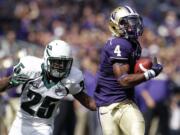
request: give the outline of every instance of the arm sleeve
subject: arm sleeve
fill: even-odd
[[[28,63],[32,60],[28,57],[25,57],[21,58],[18,64],[14,66],[13,70],[13,74],[24,74],[28,76],[30,76],[30,73],[31,69],[29,69],[34,67],[30,66],[32,67],[29,67],[30,64]]]
[[[74,95],[79,93],[80,92],[84,90],[84,81],[82,80],[81,82],[72,84],[72,88],[70,90],[70,94]]]
[[[21,58],[18,64],[14,66],[14,70],[13,68],[14,74],[24,74],[30,77],[32,77],[36,74],[34,73],[37,72],[41,71],[41,65],[40,67],[41,63],[41,59],[31,56],[28,56]]]
[[[77,72],[76,70],[76,76],[73,76],[71,80],[72,84],[71,82],[71,85],[69,89],[69,93],[73,95],[77,94],[82,91],[84,90],[84,78],[82,73],[79,69]]]

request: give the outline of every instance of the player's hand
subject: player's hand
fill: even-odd
[[[11,76],[10,81],[9,83],[13,86],[17,86],[21,84],[23,84],[30,79],[29,78],[27,75],[23,74],[17,74],[19,75],[15,74]]]
[[[155,72],[155,76],[159,75],[159,73],[163,70],[163,66],[160,64],[155,64],[157,65],[153,65],[151,69]]]
[[[160,74],[160,73],[163,69],[163,66],[162,65],[157,63],[157,59],[158,58],[154,57],[153,64],[150,70],[149,70],[144,73],[146,80],[148,80],[155,77]]]
[[[157,57],[154,57],[153,60],[153,64],[151,69],[155,72],[155,76],[159,75],[159,73],[163,70],[163,66],[160,64],[158,64],[157,59]]]

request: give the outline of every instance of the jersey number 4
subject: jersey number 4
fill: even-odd
[[[60,100],[56,99],[55,99],[51,97],[47,96],[45,97],[41,105],[38,109],[36,113],[32,108],[31,110],[31,107],[36,105],[41,101],[42,97],[40,94],[33,91],[29,90],[27,94],[27,97],[31,99],[30,101],[26,101],[21,104],[21,108],[25,111],[34,116],[36,114],[38,117],[43,118],[50,118],[53,112],[57,102]]]
[[[114,53],[118,55],[116,56],[121,56],[121,54],[120,45],[116,45],[115,50],[114,48]]]

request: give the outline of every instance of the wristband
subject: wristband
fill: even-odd
[[[155,70],[150,69],[152,70],[148,70],[144,72],[144,77],[145,75],[146,80],[148,80],[155,77],[156,75],[154,71]]]

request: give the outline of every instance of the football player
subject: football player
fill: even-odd
[[[128,6],[121,6],[112,11],[109,21],[109,27],[111,32],[113,36],[107,41],[102,50],[101,54],[100,67],[98,72],[98,76],[96,89],[94,95],[98,109],[99,116],[102,127],[103,135],[144,135],[144,120],[141,113],[136,105],[134,101],[134,86],[157,76],[163,69],[162,65],[155,63],[154,64],[151,69],[143,73],[135,74],[133,69],[137,59],[139,59],[141,55],[141,49],[140,45],[138,41],[138,37],[142,35],[143,31],[143,26],[142,19],[138,13],[135,10]]]
[[[67,43],[61,40],[52,40],[46,47],[44,51],[44,58],[42,59],[32,56],[27,56],[21,59],[19,63],[14,67],[14,72],[12,76],[6,78],[0,79],[0,93],[8,88],[16,86],[22,84],[22,92],[20,102],[20,108],[18,112],[15,120],[12,125],[9,135],[52,135],[54,119],[57,112],[60,101],[62,99],[69,94],[71,94],[85,106],[91,110],[96,110],[96,105],[94,100],[88,96],[83,92],[84,88],[83,76],[81,71],[77,67],[72,66],[73,60],[70,47]]]

